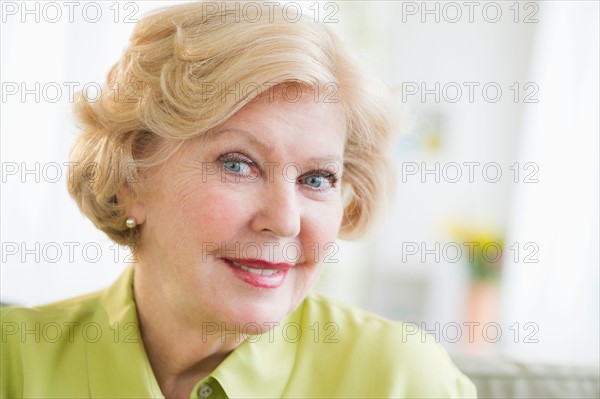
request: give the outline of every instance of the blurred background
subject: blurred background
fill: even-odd
[[[378,1],[319,2],[292,3],[317,20],[330,24],[360,52],[363,59],[395,92],[398,139],[395,149],[397,194],[372,234],[357,242],[340,241],[316,289],[328,295],[394,319],[412,322],[434,335],[453,357],[509,358],[531,363],[598,366],[599,352],[599,259],[598,255],[599,129],[599,9],[596,1],[432,2]],[[125,47],[135,23],[147,11],[176,2],[57,2],[3,2],[2,7],[1,72],[2,88],[1,123],[2,190],[1,215],[2,255],[0,300],[4,303],[30,305],[67,298],[109,286],[128,262],[128,251],[113,244],[81,215],[66,191],[69,149],[78,132],[71,114],[72,92],[86,88],[91,97]]]

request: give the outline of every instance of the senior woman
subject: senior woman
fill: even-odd
[[[304,16],[292,20],[271,4],[195,3],[171,7],[152,14],[139,22],[121,59],[111,68],[101,100],[92,103],[83,98],[75,105],[83,130],[74,147],[71,160],[78,163],[68,188],[82,211],[115,242],[131,246],[136,260],[110,288],[94,294],[35,308],[7,308],[2,311],[1,397],[170,397],[280,398],[285,397],[475,397],[473,384],[454,366],[442,348],[403,325],[333,301],[309,292],[326,263],[326,255],[337,237],[358,237],[372,220],[385,189],[391,135],[386,102],[337,37],[325,27]]]

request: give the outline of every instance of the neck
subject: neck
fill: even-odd
[[[150,269],[139,263],[136,266],[133,288],[140,328],[141,335],[149,361],[161,390],[166,397],[177,397],[181,395],[188,398],[191,390],[198,381],[211,373],[225,358],[232,351],[244,341],[238,339],[222,340],[221,334],[206,334],[202,329],[204,325],[219,325],[215,322],[200,314],[190,318],[182,318],[177,310],[172,308],[165,295],[160,295],[164,292]]]

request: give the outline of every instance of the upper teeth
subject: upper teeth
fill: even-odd
[[[250,272],[254,274],[261,275],[269,276],[273,275],[279,271],[275,269],[260,269],[250,268],[235,262],[231,261],[231,263],[240,268],[243,270]]]

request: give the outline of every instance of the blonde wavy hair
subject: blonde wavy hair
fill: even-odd
[[[217,3],[200,2],[169,7],[149,14],[138,23],[120,60],[111,68],[99,98],[93,101],[80,92],[74,109],[83,129],[70,154],[75,166],[67,188],[83,213],[116,243],[133,246],[140,239],[140,228],[128,229],[125,224],[127,216],[116,195],[125,188],[134,191],[141,171],[165,162],[177,147],[221,124],[252,100],[268,90],[290,84],[333,89],[346,114],[347,122],[347,138],[344,157],[344,213],[340,231],[340,238],[350,239],[362,235],[374,219],[391,181],[389,154],[391,139],[390,104],[386,88],[366,72],[340,39],[324,24],[315,23],[306,14],[292,20],[278,6],[272,10],[253,2],[253,15],[239,15],[243,7]]]

